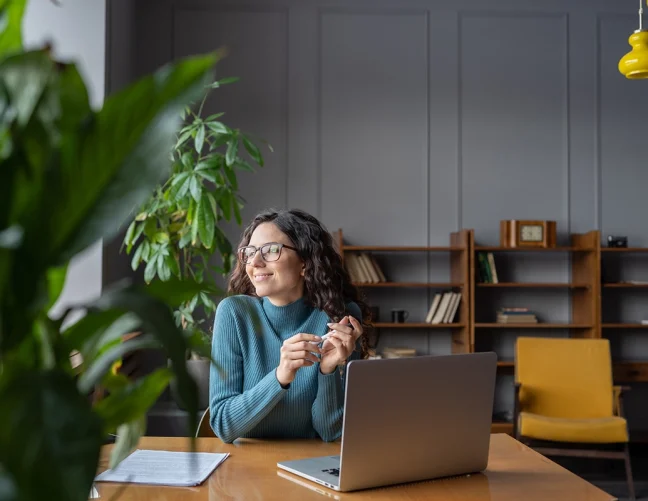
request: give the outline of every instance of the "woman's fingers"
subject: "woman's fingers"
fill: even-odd
[[[353,331],[352,335],[354,336],[356,340],[363,334],[363,329],[361,324],[358,320],[351,316],[348,317],[353,327]]]
[[[336,332],[334,332],[327,338],[327,342],[329,342],[334,348],[332,349],[336,349],[338,350],[343,347],[343,342],[338,336],[340,335]],[[328,352],[333,350],[327,350],[327,354]]]
[[[305,342],[318,343],[321,341],[321,337],[313,334],[303,333],[299,333],[284,341],[284,344],[294,344],[300,342]]]
[[[319,361],[318,357],[310,351],[304,350],[299,350],[297,351],[291,351],[287,353],[287,357],[292,360],[297,360],[302,359],[309,360],[313,362]]]
[[[345,316],[340,322],[336,323],[328,323],[327,325],[330,329],[334,330],[348,334],[352,333],[354,329],[353,325],[348,322],[353,317],[349,316]]]
[[[346,358],[347,358],[353,350],[355,341],[352,335],[335,332],[328,339],[332,341],[334,340],[338,342],[338,345],[335,346],[343,351],[341,354]]]

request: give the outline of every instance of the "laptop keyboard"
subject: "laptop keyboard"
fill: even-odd
[[[323,472],[328,473],[337,477],[339,477],[339,468],[333,468],[329,469],[325,469],[321,471]]]

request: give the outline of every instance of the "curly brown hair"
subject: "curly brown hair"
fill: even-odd
[[[286,235],[295,247],[305,266],[304,281],[304,294],[307,304],[323,311],[336,323],[346,315],[346,303],[355,302],[361,310],[363,331],[361,338],[361,358],[367,358],[369,347],[369,335],[371,328],[371,314],[368,306],[361,297],[359,291],[353,284],[334,245],[332,236],[316,218],[302,210],[297,209],[283,210],[269,209],[257,215],[243,232],[239,248],[248,245],[253,232],[260,224],[271,222]],[[255,289],[246,272],[245,265],[238,261],[232,272],[228,287],[228,295],[241,294],[256,297]]]

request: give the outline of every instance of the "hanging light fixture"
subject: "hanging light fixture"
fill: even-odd
[[[639,29],[634,32],[629,38],[629,43],[632,48],[632,50],[622,57],[618,65],[619,71],[629,79],[644,79],[648,78],[648,31],[643,29],[643,0],[639,0]]]

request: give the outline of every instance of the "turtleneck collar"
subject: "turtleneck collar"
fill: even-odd
[[[274,306],[267,297],[263,297],[262,302],[263,308],[268,319],[276,332],[292,332],[299,328],[307,319],[311,315],[313,308],[307,305],[304,297],[297,300],[284,306]],[[296,334],[294,331],[291,335]]]

